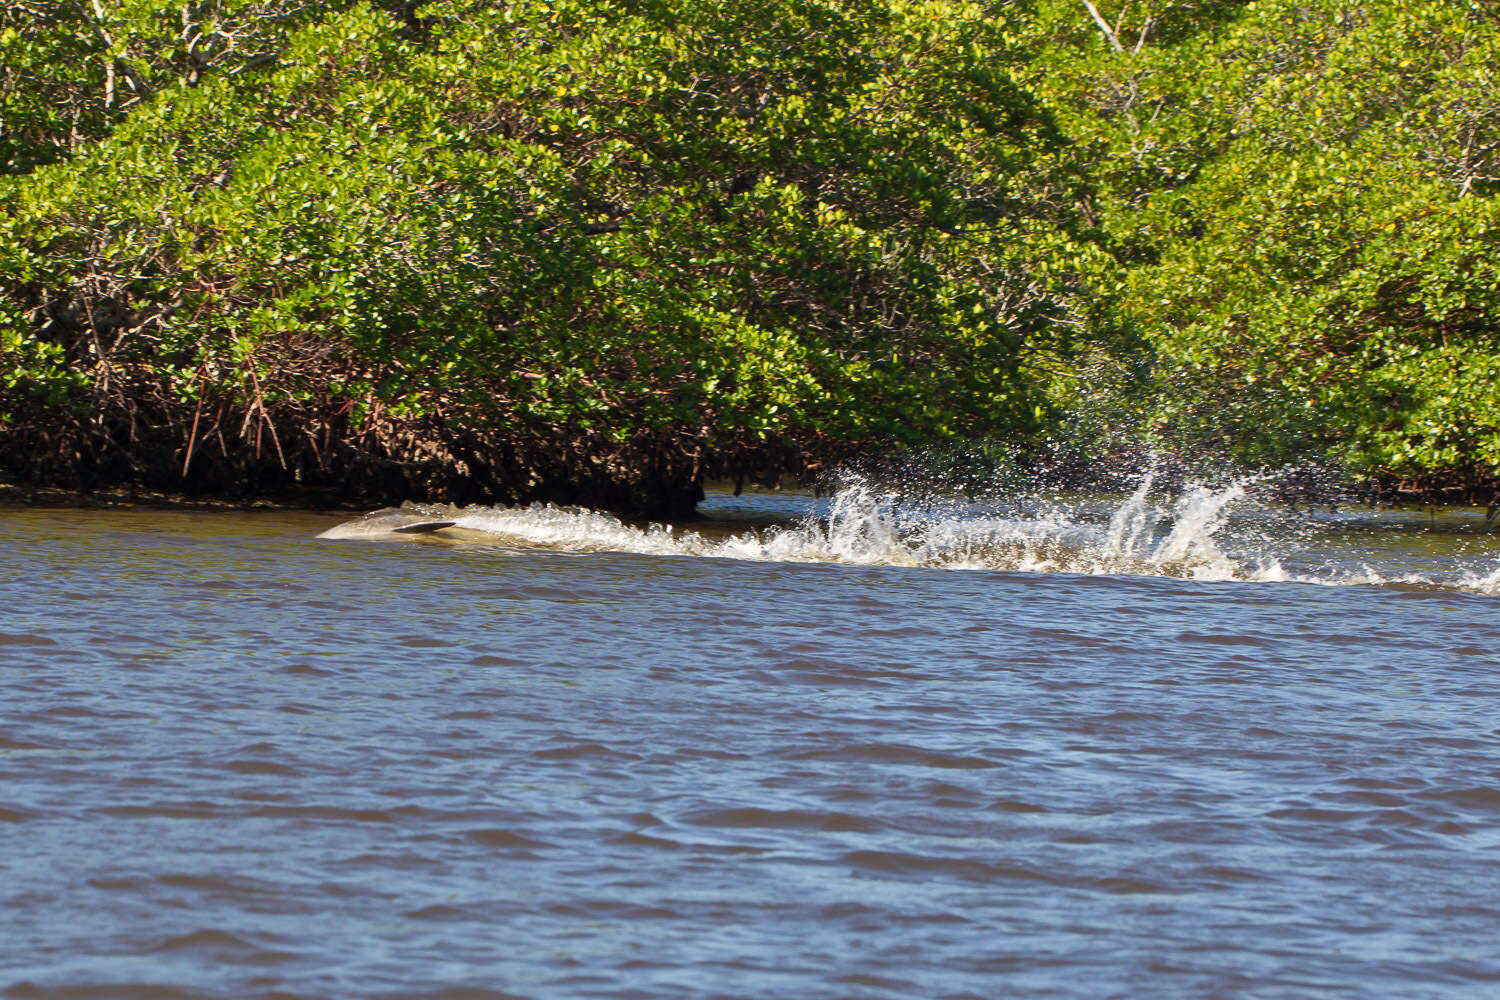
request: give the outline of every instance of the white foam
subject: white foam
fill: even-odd
[[[416,506],[408,509],[411,518],[450,518],[464,538],[500,545],[765,561],[1055,573],[1163,576],[1205,580],[1428,586],[1490,594],[1500,593],[1500,566],[1453,565],[1450,572],[1415,572],[1406,567],[1370,565],[1355,554],[1335,557],[1315,551],[1301,532],[1303,520],[1253,505],[1245,498],[1248,479],[1217,486],[1190,484],[1175,497],[1153,498],[1154,479],[1148,475],[1114,508],[1031,499],[985,506],[898,497],[859,478],[850,478],[819,514],[809,514],[799,524],[718,535],[661,525],[635,526],[598,511],[558,506],[448,508]],[[377,525],[355,530],[331,529],[324,537],[368,537]],[[1225,531],[1232,515],[1243,508],[1249,516],[1232,531]],[[1325,557],[1313,564],[1306,555]]]
[[[1472,570],[1466,571],[1460,575],[1460,586],[1464,589],[1478,593],[1491,595],[1500,594],[1500,563],[1487,572],[1480,570]]]

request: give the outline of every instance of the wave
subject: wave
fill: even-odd
[[[828,499],[803,498],[805,510],[787,523],[754,526],[742,520],[711,520],[694,526],[636,525],[594,510],[540,504],[527,507],[455,507],[417,504],[373,514],[323,532],[325,538],[404,537],[463,543],[761,561],[1101,575],[1153,576],[1186,579],[1387,586],[1500,594],[1500,559],[1469,554],[1474,537],[1431,536],[1424,545],[1410,545],[1410,525],[1345,515],[1296,514],[1262,505],[1250,499],[1251,477],[1220,485],[1188,484],[1173,495],[1160,489],[1148,473],[1124,499],[1023,497],[982,503],[913,496],[852,476]],[[439,525],[427,535],[392,535],[411,526]],[[1381,529],[1406,540],[1402,545],[1381,545]]]

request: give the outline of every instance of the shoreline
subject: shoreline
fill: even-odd
[[[287,502],[269,499],[237,500],[206,498],[192,498],[185,495],[140,491],[111,490],[90,492],[74,491],[52,488],[27,488],[0,483],[0,508],[25,509],[70,509],[87,510],[126,509],[240,512],[299,512],[356,513],[371,510],[370,506],[356,502]]]
[[[0,508],[78,510],[138,509],[171,511],[359,514],[409,503],[442,505],[447,500],[411,497],[395,501],[370,498],[339,499],[318,493],[295,501],[265,497],[242,499],[190,496],[184,493],[117,488],[91,491],[71,490],[53,487],[27,487],[0,482]],[[1473,488],[1457,487],[1427,493],[1373,487],[1358,496],[1345,493],[1310,500],[1303,496],[1263,496],[1255,499],[1264,507],[1279,507],[1293,513],[1327,507],[1331,509],[1357,507],[1375,511],[1467,510],[1487,512],[1487,522],[1493,520],[1500,504],[1476,501]],[[644,518],[577,501],[568,502],[542,501],[564,507],[576,507],[608,513],[630,522],[687,524],[703,519],[697,511],[692,518]],[[704,491],[738,496],[733,480],[716,480],[704,484]],[[491,502],[460,504],[454,506],[525,507],[529,504],[508,503],[498,498]],[[1081,493],[1094,492],[1081,483],[1073,488]],[[789,489],[814,488],[805,484],[794,484]]]

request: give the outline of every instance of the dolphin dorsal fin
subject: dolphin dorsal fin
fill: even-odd
[[[451,520],[433,520],[407,524],[391,529],[394,533],[427,533],[453,526],[458,522]]]

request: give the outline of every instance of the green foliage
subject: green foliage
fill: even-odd
[[[245,85],[242,100],[255,100],[255,69],[272,64],[298,30],[352,4],[349,0],[21,0],[10,0],[0,12],[0,173],[20,173],[60,157],[106,134],[132,110],[152,100],[174,101],[180,91],[212,77]]]
[[[350,372],[337,386],[364,406],[600,431],[622,441],[642,433],[680,432],[700,448],[731,451],[767,441],[920,442],[1034,429],[1044,402],[1028,360],[1062,350],[1068,295],[1041,260],[1068,219],[1047,201],[1058,182],[1048,158],[1061,141],[1032,97],[994,62],[1008,44],[977,3],[780,0],[759,4],[437,3],[418,11],[427,33],[413,41],[382,11],[355,5],[292,33],[251,91],[223,72],[132,109],[105,139],[79,147],[68,161],[32,170],[13,192],[42,293],[37,313],[77,327],[80,309],[107,312],[135,330],[115,347],[114,362],[136,357],[177,386],[208,370],[263,397],[310,392],[306,380],[268,363],[292,350],[332,352]]]
[[[1141,424],[1183,450],[1224,449],[1253,464],[1329,454],[1372,474],[1491,474],[1500,464],[1493,349],[1500,130],[1498,27],[1481,5],[1321,2],[844,0],[402,2],[21,0],[0,17],[0,266],[0,357],[7,412],[122,412],[134,441],[145,399],[178,468],[189,468],[205,411],[249,440],[329,440],[328,428],[391,457],[441,453],[455,470],[540,442],[494,481],[566,479],[569,463],[658,462],[673,481],[875,450],[994,438],[1024,448],[1079,427],[1084,412]]]
[[[1125,44],[1117,51],[1099,27],[1073,16],[1082,4],[1043,4],[1046,48],[1036,85],[1086,160],[1079,168],[1093,180],[1089,211],[1109,233],[1116,269],[1098,277],[1112,317],[1143,336],[1156,352],[1154,425],[1181,449],[1232,451],[1248,462],[1271,464],[1326,454],[1375,476],[1455,475],[1470,480],[1496,472],[1500,427],[1489,386],[1497,305],[1495,193],[1500,189],[1500,25],[1481,5],[1263,1],[1241,5],[1097,4]]]

